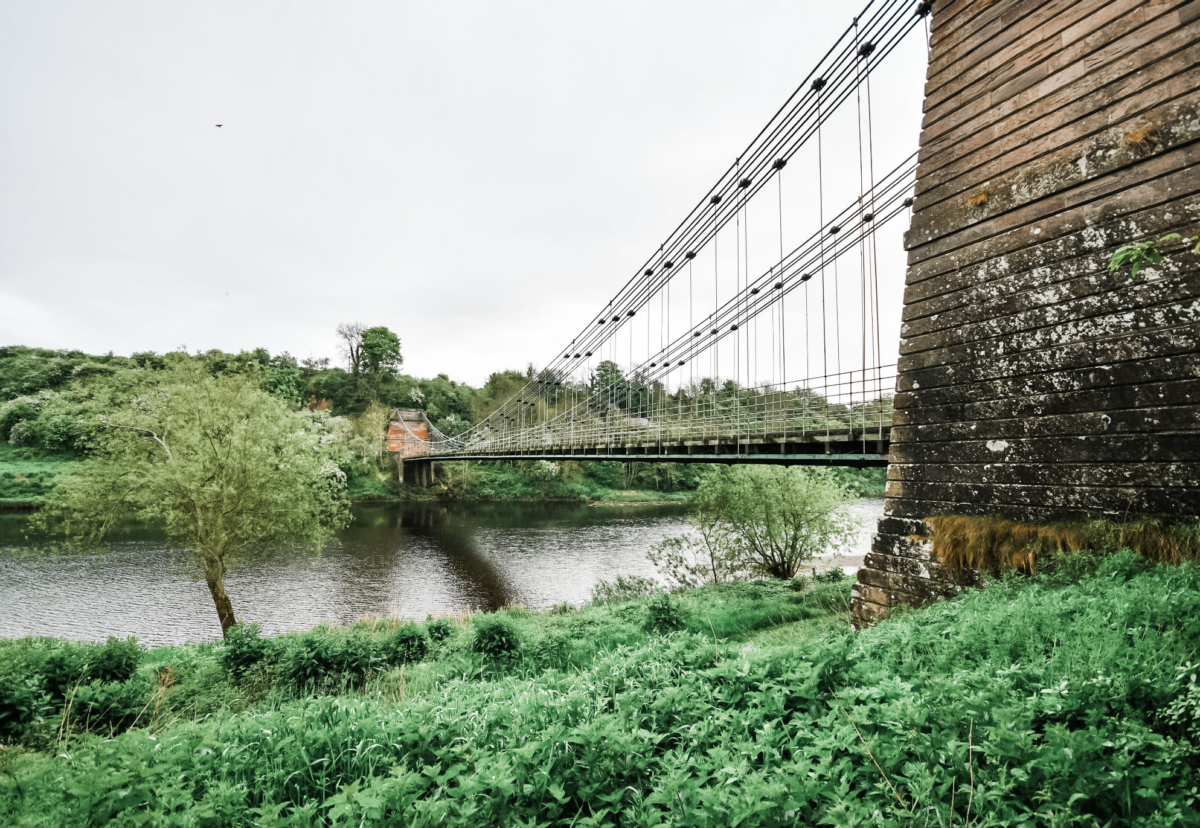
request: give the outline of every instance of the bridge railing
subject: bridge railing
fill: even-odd
[[[895,366],[886,366],[788,382],[741,388],[731,383],[716,388],[710,380],[670,394],[659,388],[635,388],[633,381],[614,385],[570,403],[561,412],[548,405],[544,411],[531,410],[528,423],[479,433],[470,442],[452,439],[435,440],[428,445],[430,455],[510,454],[535,451],[585,450],[606,446],[662,446],[717,442],[811,442],[885,439],[892,422]]]

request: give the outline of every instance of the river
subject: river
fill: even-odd
[[[586,602],[596,581],[623,575],[656,575],[644,554],[653,543],[686,530],[683,506],[596,506],[528,503],[413,503],[355,508],[355,522],[319,555],[278,548],[231,572],[225,582],[239,620],[257,621],[268,634],[300,630],[325,622],[345,625],[365,616],[396,616],[415,619],[518,604],[533,609]],[[47,539],[29,535],[28,516],[1,514],[0,527],[0,637],[47,636],[84,640],[134,635],[150,646],[212,639],[220,634],[215,611],[204,581],[196,577],[185,556],[167,546],[156,531],[135,527],[114,538],[102,556],[55,556]],[[852,546],[823,562],[852,572],[860,565],[883,507],[883,499],[862,499],[846,506],[862,526]]]

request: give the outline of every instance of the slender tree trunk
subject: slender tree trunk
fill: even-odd
[[[225,568],[222,561],[216,560],[206,560],[205,565],[206,580],[215,604],[218,616],[221,624],[223,636],[227,636],[228,632],[236,623],[231,602],[224,588],[223,579]]]

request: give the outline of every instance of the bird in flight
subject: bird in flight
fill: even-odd
[[[222,124],[217,124],[215,126],[218,128],[220,128],[224,125]]]

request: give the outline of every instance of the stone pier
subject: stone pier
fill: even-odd
[[[1116,248],[1175,232],[1193,236],[1200,232],[1200,5],[1195,0],[934,0],[916,199],[911,223],[886,508],[854,593],[853,616],[858,627],[885,616],[891,607],[953,594],[963,577],[944,572],[932,558],[923,518],[936,515],[997,515],[1043,522],[1070,516],[1166,515],[1173,518],[1200,515],[1200,258],[1175,245],[1163,265],[1110,271],[1109,262]]]

